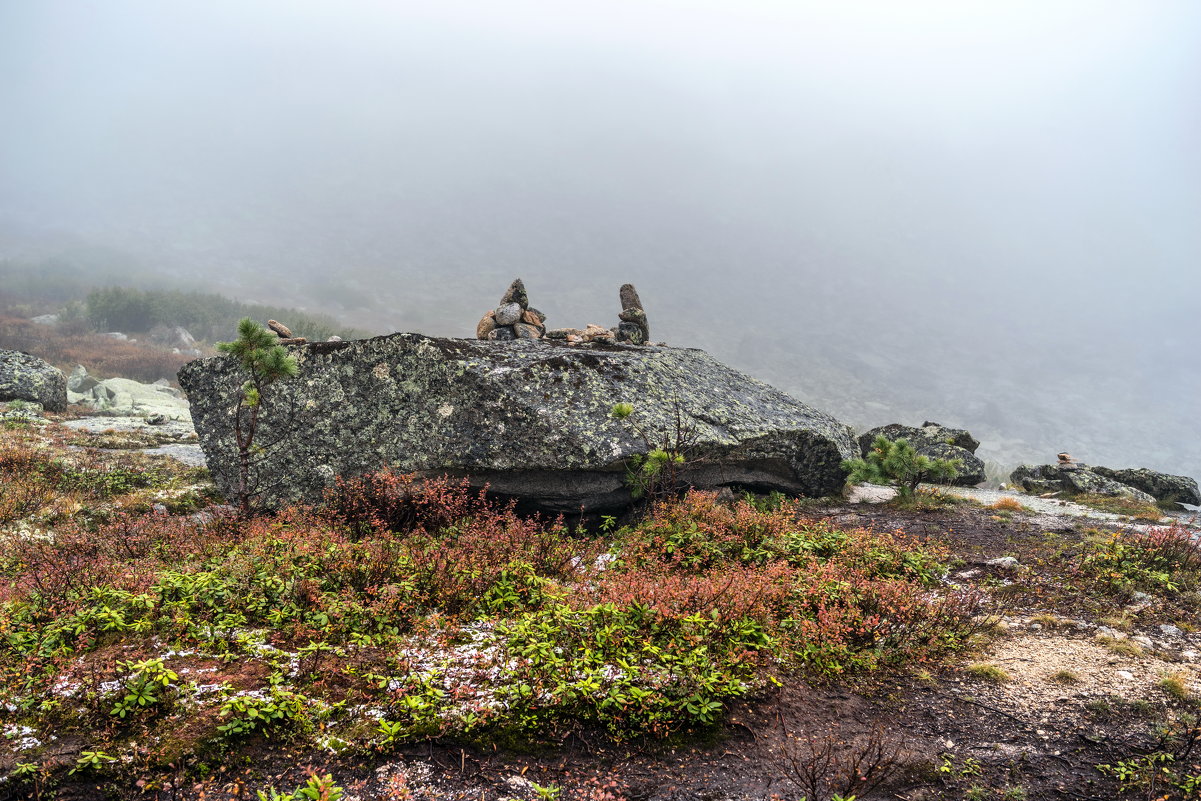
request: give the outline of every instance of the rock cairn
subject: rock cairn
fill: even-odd
[[[649,324],[640,299],[635,288],[632,284],[626,283],[620,288],[619,293],[622,310],[619,314],[620,322],[615,331],[617,341],[638,345],[644,344],[650,340]]]
[[[307,344],[307,339],[303,337],[295,337],[289,328],[276,320],[271,319],[267,321],[268,327],[279,336],[278,344],[284,345],[303,344]]]
[[[617,342],[626,344],[641,345],[649,343],[650,334],[647,318],[636,290],[632,284],[623,284],[619,291],[619,296],[622,308],[619,314],[619,324],[611,329],[590,323],[585,329],[569,328],[553,329],[546,331],[545,338],[565,341],[570,344],[598,341]]]
[[[522,280],[518,277],[510,286],[495,309],[486,313],[477,324],[476,337],[482,340],[509,341],[517,339],[541,339],[546,333],[545,323],[546,315],[536,309],[529,306],[528,295]]]

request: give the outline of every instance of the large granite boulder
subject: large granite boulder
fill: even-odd
[[[51,411],[64,411],[67,405],[66,379],[62,372],[40,358],[20,351],[0,350],[0,401],[22,400],[41,404],[44,409]]]
[[[928,421],[920,428],[898,424],[891,424],[874,428],[859,436],[858,443],[860,452],[865,458],[876,436],[882,435],[891,441],[904,438],[920,454],[931,458],[960,460],[958,476],[947,483],[962,486],[975,486],[985,480],[985,464],[975,453],[980,444],[966,430],[950,428]]]
[[[1173,475],[1158,472],[1145,468],[1113,469],[1097,466],[1091,468],[1094,473],[1147,493],[1159,501],[1167,503],[1180,503],[1194,505],[1201,505],[1201,493],[1196,480],[1190,477]]]
[[[1122,497],[1146,503],[1155,503],[1155,498],[1140,490],[1099,474],[1086,464],[1072,462],[1034,466],[1021,465],[1012,472],[1011,481],[1029,492],[1037,494],[1062,493],[1068,495],[1089,494],[1113,497]]]
[[[548,341],[495,341],[444,339],[403,333],[363,340],[319,343],[289,348],[301,367],[298,377],[273,384],[265,394],[258,441],[265,447],[251,481],[264,505],[319,500],[337,476],[351,476],[387,466],[427,475],[469,476],[474,485],[488,484],[493,493],[520,499],[527,508],[564,512],[615,509],[631,502],[625,482],[627,459],[648,450],[647,439],[676,430],[677,412],[693,443],[686,480],[698,487],[734,486],[816,496],[841,491],[846,474],[841,462],[856,455],[851,430],[837,420],[694,349],[592,343],[573,347]],[[215,482],[229,495],[237,483],[237,465],[232,422],[244,374],[235,359],[225,356],[194,360],[180,369],[179,380],[191,402],[193,420]],[[623,421],[610,414],[616,403],[632,403],[636,412]]]

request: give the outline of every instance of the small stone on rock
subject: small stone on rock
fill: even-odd
[[[619,296],[623,310],[632,309],[642,309],[643,305],[633,284],[628,283],[621,286],[619,290]]]
[[[497,327],[494,311],[488,311],[481,319],[477,325],[476,332],[477,339],[487,339],[490,332]]]
[[[631,344],[638,345],[645,344],[646,340],[645,332],[643,328],[636,324],[628,322],[621,322],[617,328],[615,334],[615,338],[620,342],[627,342]]]
[[[495,321],[498,326],[508,326],[512,325],[520,320],[523,312],[522,307],[517,303],[513,302],[502,305],[495,310]]]
[[[516,278],[512,283],[500,301],[500,305],[504,306],[515,303],[524,311],[528,306],[528,295],[523,282],[520,278]]]
[[[278,335],[282,339],[290,339],[294,338],[292,331],[285,325],[275,320],[268,320],[267,323],[268,327]]]
[[[513,328],[516,338],[534,340],[541,338],[541,332],[538,327],[524,323],[516,323]]]

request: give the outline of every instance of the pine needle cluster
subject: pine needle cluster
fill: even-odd
[[[962,463],[957,459],[938,459],[919,454],[904,437],[893,441],[879,434],[864,458],[844,461],[842,466],[851,472],[846,480],[852,484],[868,483],[895,486],[901,499],[912,499],[919,484],[924,481],[948,481],[955,478]]]

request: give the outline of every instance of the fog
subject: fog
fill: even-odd
[[[128,266],[130,282],[170,280],[236,296],[327,311],[362,329],[467,336],[513,277],[521,276],[552,327],[615,322],[619,284],[637,284],[657,340],[699,347],[858,426],[929,420],[966,426],[982,439],[985,459],[1047,461],[1063,448],[1087,462],[1151,467],[1200,477],[1201,207],[1201,4],[1181,2],[786,2],[667,0],[584,2],[254,2],[7,0],[0,10],[0,258],[115,258]]]

